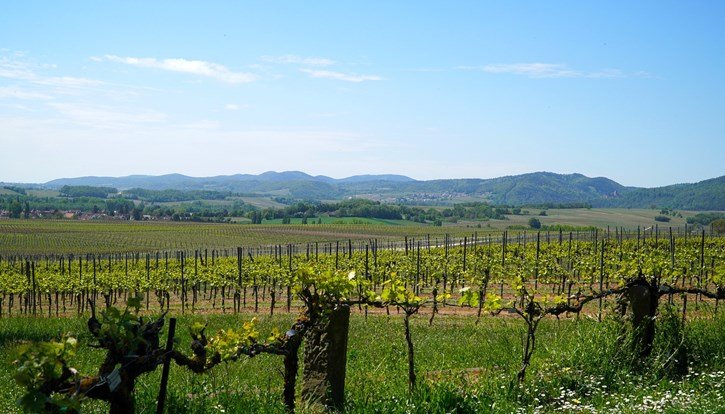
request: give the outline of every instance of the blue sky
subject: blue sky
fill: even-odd
[[[196,176],[290,170],[340,177],[366,173],[398,173],[421,179],[465,177],[487,178],[536,171],[606,176],[623,184],[648,187],[706,179],[725,174],[725,2],[697,2],[338,2],[60,2],[23,1],[4,4],[0,19],[0,181],[38,182],[69,176],[183,173]]]

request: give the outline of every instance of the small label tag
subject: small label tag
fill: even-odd
[[[110,391],[113,392],[117,389],[121,382],[120,371],[117,367],[116,369],[106,376],[106,380],[108,384]]]

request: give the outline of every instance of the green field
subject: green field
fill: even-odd
[[[372,315],[366,320],[359,314],[352,315],[348,353],[346,392],[347,413],[507,413],[522,412],[695,413],[722,413],[725,403],[725,320],[723,316],[691,321],[687,329],[687,344],[690,355],[690,374],[680,377],[670,374],[662,366],[672,347],[665,333],[658,336],[652,365],[638,373],[627,368],[627,355],[617,344],[618,325],[612,321],[601,324],[585,319],[543,320],[530,372],[525,383],[516,386],[515,377],[520,362],[522,323],[519,319],[486,317],[477,326],[474,318],[450,315],[441,317],[430,328],[426,315],[415,317],[411,324],[420,386],[412,398],[407,394],[406,357],[402,316],[392,312],[390,316]],[[207,374],[195,375],[172,364],[168,400],[169,413],[282,413],[281,356],[261,355],[253,358],[220,365]],[[26,341],[49,340],[68,330],[79,334],[80,352],[70,363],[84,373],[93,373],[102,359],[102,352],[88,347],[92,337],[86,331],[84,318],[42,319],[11,318],[0,321],[0,413],[20,413],[14,402],[21,395],[12,378],[15,345]],[[180,317],[176,349],[188,351],[190,338],[186,328],[194,321],[207,321],[210,331],[239,325],[252,314]],[[137,412],[153,412],[162,370],[158,369],[153,373],[142,376],[136,386]],[[260,316],[259,331],[267,333],[272,326],[287,327],[295,315]],[[83,405],[83,413],[108,412],[102,403],[88,402]]]
[[[20,194],[15,192],[15,191],[4,188],[0,188],[0,195],[18,195]]]
[[[593,209],[546,209],[547,216],[539,216],[539,210],[528,209],[533,214],[517,216],[508,215],[509,221],[506,225],[527,225],[530,218],[535,217],[539,219],[543,225],[549,225],[560,224],[576,226],[594,226],[599,228],[614,227],[624,227],[628,229],[632,229],[638,226],[645,228],[657,225],[661,228],[674,227],[681,227],[685,225],[687,217],[693,216],[698,212],[681,211],[683,218],[670,216],[670,222],[656,222],[654,217],[661,215],[659,209],[591,208]],[[500,221],[491,220],[492,225],[499,229]]]
[[[228,199],[233,200],[238,199],[246,203],[254,206],[260,208],[281,208],[285,206],[284,204],[275,201],[268,197],[248,197],[242,196],[244,197],[232,197]]]
[[[277,202],[268,197],[246,197],[232,196],[224,199],[216,200],[196,200],[180,201],[158,202],[156,204],[168,207],[178,207],[186,205],[202,205],[208,207],[229,207],[233,206],[235,202],[242,202],[258,208],[282,208],[286,205]]]
[[[32,196],[39,197],[59,197],[60,193],[59,191],[46,189],[29,189],[25,191],[27,192],[27,194]]]
[[[376,218],[354,217],[336,217],[323,216],[317,217],[308,218],[308,224],[317,224],[319,219],[323,224],[346,225],[378,225],[401,226],[412,226],[419,227],[423,226],[430,227],[430,224],[423,224],[408,220],[380,219]],[[264,219],[261,224],[282,224],[283,219],[278,219],[268,220]],[[303,220],[302,218],[290,218],[290,224],[302,224]]]
[[[659,210],[645,209],[549,209],[546,216],[539,216],[539,210],[530,209],[529,214],[507,216],[507,220],[463,221],[456,223],[444,223],[442,227],[402,220],[390,220],[349,217],[341,218],[322,216],[322,224],[317,224],[318,218],[310,218],[307,225],[300,224],[303,219],[293,218],[290,224],[281,224],[283,219],[267,220],[261,225],[250,225],[247,218],[236,218],[232,224],[221,224],[155,221],[149,222],[51,220],[28,220],[6,219],[0,220],[0,254],[30,254],[116,252],[170,250],[189,250],[199,248],[219,249],[277,244],[334,241],[334,240],[401,239],[405,236],[418,237],[443,237],[445,233],[455,236],[469,236],[475,233],[499,232],[512,227],[528,227],[529,218],[536,217],[545,225],[595,226],[603,229],[621,227],[631,230],[640,227],[644,229],[657,226],[664,231],[669,227],[684,227],[686,218],[696,213],[683,211],[682,218],[672,217],[669,223],[656,222],[653,218],[659,214]]]
[[[405,235],[417,237],[431,236],[441,238],[447,233],[454,235],[471,235],[474,229],[463,227],[449,227],[393,225],[376,223],[360,225],[353,224],[261,225],[192,223],[184,222],[143,222],[5,219],[0,221],[0,254],[106,253],[117,252],[170,250],[219,249],[293,243],[320,242],[339,240],[402,239]]]

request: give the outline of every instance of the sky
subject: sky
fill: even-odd
[[[0,182],[42,182],[62,177],[182,173],[191,177],[296,170],[339,178],[359,174],[403,174],[418,179],[453,178],[488,178],[538,171],[604,176],[625,185],[649,187],[701,180],[725,175],[725,3],[716,1],[559,2],[409,1],[248,1],[140,1],[136,2],[26,1],[5,3],[0,14]]]

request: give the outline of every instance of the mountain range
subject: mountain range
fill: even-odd
[[[487,179],[455,179],[417,180],[401,175],[359,175],[338,179],[320,175],[314,176],[298,171],[273,172],[269,171],[258,175],[242,174],[207,177],[193,177],[177,174],[155,176],[145,175],[134,175],[122,177],[99,177],[95,176],[57,179],[44,183],[44,187],[57,189],[65,185],[109,186],[119,189],[141,188],[155,190],[173,189],[178,190],[212,190],[246,194],[278,196],[308,200],[331,200],[352,197],[364,197],[382,200],[422,204],[450,203],[467,199],[481,199],[496,204],[516,205],[586,203],[596,207],[620,207],[645,208],[653,206],[692,210],[725,210],[725,176],[688,184],[678,184],[653,188],[627,187],[605,177],[588,177],[581,174],[560,174],[548,172],[538,172]]]

